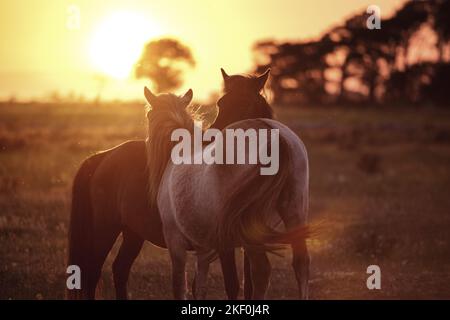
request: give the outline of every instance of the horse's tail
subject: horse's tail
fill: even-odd
[[[66,295],[67,299],[74,300],[94,298],[87,295],[90,289],[95,291],[95,289],[89,288],[93,285],[90,280],[92,273],[90,270],[92,255],[93,233],[93,220],[90,190],[91,178],[104,156],[103,152],[90,157],[83,162],[74,179],[72,190],[72,200],[69,233],[68,254],[67,266],[74,265],[79,266],[81,273],[81,289],[66,289]]]
[[[279,140],[279,169],[276,175],[260,175],[260,166],[253,166],[248,174],[234,191],[227,199],[226,203],[218,222],[217,237],[217,246],[220,251],[231,245],[237,245],[250,246],[271,251],[275,250],[280,247],[273,244],[288,244],[294,241],[303,240],[309,237],[310,233],[310,228],[306,225],[300,225],[296,228],[285,232],[278,231],[272,228],[268,219],[271,213],[267,211],[276,207],[282,191],[289,181],[290,177],[293,173],[292,156],[289,144],[281,134]],[[264,122],[265,125],[272,129],[268,124]]]

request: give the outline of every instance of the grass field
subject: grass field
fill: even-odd
[[[347,299],[450,298],[450,112],[440,109],[424,108],[420,109],[290,108],[276,108],[277,117],[299,134],[308,148],[311,173],[311,199],[310,216],[312,221],[326,221],[326,229],[319,238],[310,242],[312,261],[310,291],[312,299]],[[0,299],[59,299],[64,297],[66,243],[69,213],[71,183],[78,166],[83,159],[96,151],[112,147],[128,139],[142,138],[145,133],[143,106],[108,105],[102,106],[0,105]],[[172,297],[170,281],[170,265],[167,252],[146,243],[132,270],[129,288],[132,299],[167,299]],[[273,270],[269,298],[280,299],[296,298],[296,286],[290,266],[289,251],[282,257],[271,256]],[[215,261],[209,280],[209,298],[225,298],[220,269]],[[380,265],[382,274],[382,290],[367,290],[366,285],[366,268],[373,264]],[[111,276],[111,255],[102,276],[102,297],[108,299],[114,297]],[[193,265],[190,258],[190,271]]]

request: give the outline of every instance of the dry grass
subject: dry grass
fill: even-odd
[[[311,221],[325,220],[328,228],[320,237],[310,243],[313,258],[311,280],[311,297],[315,299],[443,298],[450,298],[450,198],[448,194],[450,183],[450,111],[429,109],[409,110],[308,109],[278,108],[278,118],[295,130],[305,142],[309,152],[311,171]],[[66,237],[68,226],[71,181],[81,160],[97,150],[109,148],[125,140],[145,136],[144,110],[143,106],[88,106],[2,105],[0,112],[0,298],[63,299],[65,280]],[[168,253],[147,243],[135,264],[129,285],[132,298],[144,299],[171,298]],[[296,298],[296,287],[287,251],[285,258],[273,257],[273,273],[269,297],[277,299]],[[365,287],[367,265],[379,264],[382,271],[382,291],[370,291]],[[216,262],[211,271],[209,298],[225,298],[220,269]],[[103,298],[114,298],[111,280],[110,256],[103,275]]]

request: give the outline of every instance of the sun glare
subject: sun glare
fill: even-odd
[[[94,68],[100,72],[118,79],[123,79],[129,76],[143,48],[144,44],[161,33],[151,22],[142,15],[136,12],[130,12],[120,11],[112,14],[100,22],[92,37],[89,49],[90,60]]]

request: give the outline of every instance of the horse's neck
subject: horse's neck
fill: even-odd
[[[228,108],[224,108],[224,110],[219,110],[219,114],[216,121],[211,127],[221,130],[233,123],[242,120],[260,118],[266,118],[273,119],[273,113],[271,108],[266,101],[260,94],[255,99],[249,100],[249,102],[242,103],[242,105],[236,106],[229,106]],[[237,110],[238,114],[233,114],[233,110]],[[245,112],[240,111],[245,109]]]
[[[219,112],[218,116],[216,120],[211,126],[211,128],[213,128],[221,130],[225,128],[229,123],[230,125],[230,114],[227,110],[223,112],[222,113],[220,109]]]
[[[272,109],[265,99],[265,98],[260,95],[259,95],[255,103],[258,105],[254,107],[258,109],[258,111],[257,113],[261,114],[257,117],[263,118],[266,118],[273,119],[273,113]]]

